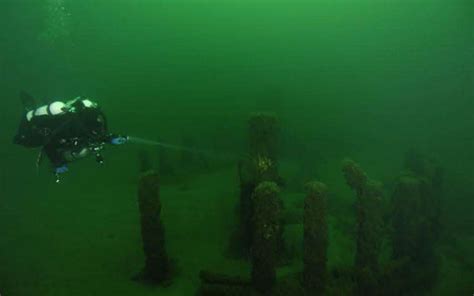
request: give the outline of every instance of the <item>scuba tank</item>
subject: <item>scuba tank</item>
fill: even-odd
[[[93,102],[88,99],[83,99],[78,97],[65,103],[60,101],[56,101],[29,111],[26,115],[27,121],[32,121],[34,117],[51,116],[56,116],[65,114],[68,112],[76,112],[78,107],[83,108],[97,108],[97,103]]]
[[[65,103],[61,101],[57,101],[29,110],[22,118],[17,134],[14,138],[14,143],[31,148],[38,148],[47,144],[51,137],[66,126],[72,117],[72,115],[81,109],[93,109],[97,108],[97,104],[87,99],[83,99],[78,97]]]
[[[49,116],[56,116],[64,114],[69,111],[68,110],[67,105],[64,103],[60,101],[56,101],[47,105],[42,106],[30,111],[26,114],[26,118],[28,122],[32,121],[34,117]]]
[[[38,107],[35,109],[29,110],[22,118],[16,135],[14,138],[14,143],[31,148],[36,148],[41,147],[45,144],[56,129],[62,117],[66,115],[69,111],[66,104],[60,101],[56,101],[49,104]]]

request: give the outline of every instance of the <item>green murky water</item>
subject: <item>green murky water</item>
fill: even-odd
[[[419,295],[471,295],[474,291],[474,186],[474,2],[467,0],[358,0],[315,1],[263,0],[247,1],[149,0],[0,0],[0,86],[2,102],[0,194],[0,295],[194,295],[199,286],[199,270],[208,269],[225,273],[249,275],[250,262],[229,257],[226,251],[238,218],[234,216],[239,194],[236,160],[247,153],[247,118],[254,111],[272,111],[278,114],[281,128],[280,172],[285,181],[281,196],[287,209],[300,208],[304,195],[303,182],[315,178],[329,185],[329,270],[351,267],[354,259],[356,229],[355,196],[344,182],[340,161],[347,156],[357,161],[371,177],[383,183],[384,199],[389,203],[407,151],[412,148],[438,160],[444,170],[439,237],[434,248],[439,259],[438,275],[430,289],[420,290]],[[168,252],[180,268],[171,286],[165,288],[148,286],[130,280],[144,265],[136,193],[140,152],[146,151],[155,162],[159,154],[155,146],[129,145],[107,149],[105,166],[99,167],[91,158],[73,164],[61,183],[55,185],[47,163],[38,172],[35,166],[36,152],[11,144],[21,116],[20,89],[48,102],[83,95],[96,99],[107,114],[111,131],[204,151],[188,159],[179,151],[167,150],[166,155],[172,169],[163,178],[161,193]],[[302,224],[290,224],[285,229],[285,239],[293,255],[291,262],[277,269],[279,280],[302,269]],[[382,255],[390,253],[389,242]],[[388,229],[383,238],[390,238]]]

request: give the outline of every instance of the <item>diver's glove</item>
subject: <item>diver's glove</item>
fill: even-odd
[[[62,174],[66,173],[69,169],[68,169],[67,165],[64,164],[64,165],[60,167],[56,167],[54,170],[55,174]]]
[[[110,141],[111,144],[116,145],[120,145],[124,144],[128,141],[128,137],[126,136],[117,136],[113,138]]]
[[[60,182],[60,175],[65,173],[69,170],[66,164],[63,165],[59,167],[56,167],[54,170],[55,182],[58,183]]]

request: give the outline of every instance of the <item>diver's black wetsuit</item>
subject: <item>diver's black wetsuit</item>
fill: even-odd
[[[54,168],[64,167],[68,163],[91,154],[95,155],[98,162],[102,163],[101,151],[106,143],[113,144],[122,144],[127,138],[115,135],[108,132],[107,121],[105,115],[97,105],[89,100],[78,98],[66,104],[59,102],[63,106],[58,114],[43,114],[39,116],[34,116],[36,110],[30,111],[32,115],[23,117],[17,134],[14,139],[14,143],[27,147],[34,148],[42,148],[42,152],[47,156]],[[43,109],[50,113],[50,106]]]

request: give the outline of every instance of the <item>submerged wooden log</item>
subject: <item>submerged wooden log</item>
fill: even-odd
[[[357,234],[356,245],[355,266],[357,274],[357,287],[355,293],[358,295],[377,295],[379,288],[378,277],[380,270],[378,259],[380,254],[382,239],[383,222],[382,215],[382,186],[379,182],[369,179],[366,174],[356,162],[346,159],[343,165],[343,172],[347,183],[356,193],[357,223]]]
[[[254,288],[261,293],[269,293],[272,289],[276,281],[276,273],[278,242],[281,240],[281,203],[278,197],[279,189],[276,183],[272,182],[263,182],[257,186],[253,196],[254,209],[253,216],[254,232],[252,244],[252,270],[251,275]]]
[[[326,286],[327,274],[327,259],[328,237],[328,227],[326,213],[327,188],[323,183],[317,182],[311,182],[307,184],[307,196],[305,200],[304,217],[304,252],[303,259],[304,263],[303,278],[303,285],[307,293],[314,295],[323,295]]]
[[[154,171],[150,171],[143,174],[140,179],[138,189],[138,202],[140,213],[141,230],[144,254],[145,254],[145,266],[138,278],[147,281],[160,284],[170,280],[171,274],[171,265],[166,251],[165,242],[165,233],[161,218],[161,209],[160,194],[159,177]]]
[[[278,183],[282,182],[278,172],[278,145],[279,133],[278,118],[274,113],[256,113],[251,115],[248,121],[248,129],[249,157],[238,162],[238,172],[240,184],[239,215],[239,223],[238,228],[231,238],[231,252],[240,257],[249,257],[252,244],[254,226],[252,222],[253,212],[253,206],[252,195],[257,185],[264,181],[270,181]],[[285,246],[281,244],[279,253],[284,253]]]
[[[405,175],[400,177],[397,184],[392,197],[392,224],[393,228],[392,235],[393,250],[392,257],[397,268],[393,268],[391,276],[399,284],[391,290],[399,289],[399,294],[417,294],[427,291],[433,287],[436,282],[439,266],[439,260],[436,254],[436,245],[439,235],[440,230],[438,218],[438,212],[437,193],[431,181],[426,178],[413,175]]]

